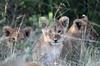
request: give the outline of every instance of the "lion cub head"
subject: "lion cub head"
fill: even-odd
[[[85,36],[85,39],[93,39],[97,37],[98,35],[96,31],[93,27],[93,26],[89,20],[88,20],[87,16],[83,15],[83,18],[74,20],[73,24],[70,29],[69,28],[68,34],[71,34],[76,37],[81,37]]]
[[[66,33],[66,28],[67,30],[66,26],[67,26],[69,22],[69,18],[65,16],[61,18],[58,20],[54,19],[49,23],[51,24],[46,24],[46,27],[43,29],[42,30],[45,42],[48,42],[52,45],[60,45],[58,44],[62,43],[62,41],[63,41],[65,36],[64,36]]]
[[[27,39],[30,35],[32,28],[28,26],[28,27],[23,28],[25,29],[15,28],[14,29],[9,26],[5,26],[4,25],[3,30],[4,35],[2,35],[6,38],[8,38],[6,39],[10,42],[20,42],[22,40]]]

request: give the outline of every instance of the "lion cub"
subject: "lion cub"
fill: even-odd
[[[66,32],[66,26],[68,22],[69,24],[69,18],[65,16],[63,17],[58,20],[55,19],[50,22],[50,24],[46,24],[45,28],[43,30],[42,28],[43,35],[36,45],[33,50],[33,61],[39,61],[43,63],[43,64],[47,66],[51,64],[51,63],[55,63],[53,62],[57,60],[55,59],[58,59],[62,50],[63,45],[62,40],[63,42]]]
[[[24,40],[28,38],[29,37],[30,37],[31,32],[32,28],[28,26],[28,27],[23,28],[25,29],[15,28],[14,29],[9,26],[4,26],[3,29],[3,34],[4,32],[2,39],[3,37],[6,41],[9,47],[12,46],[13,43],[16,42],[21,42],[19,41]]]
[[[66,34],[66,37],[64,41],[64,46],[62,50],[61,56],[64,60],[65,57],[67,60],[70,60],[78,62],[80,60],[78,60],[80,56],[81,50],[82,48],[80,47],[84,44],[84,40],[93,40],[98,34],[97,33],[90,22],[89,21],[87,17],[87,16],[84,15],[83,18],[74,20],[73,23],[73,25],[71,26]]]

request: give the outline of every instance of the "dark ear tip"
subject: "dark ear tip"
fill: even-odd
[[[28,36],[29,38],[32,31],[32,27],[28,26],[24,28],[24,34],[27,39]]]
[[[78,19],[76,19],[72,22],[75,23],[80,20]]]
[[[31,29],[33,27],[28,26],[27,27]]]
[[[32,30],[32,27],[28,26],[24,28],[27,30]]]
[[[5,36],[9,36],[10,32],[14,30],[9,26],[5,26],[4,25],[3,30]]]
[[[4,26],[3,29],[8,28],[10,27],[8,26]]]
[[[85,17],[87,15],[83,14],[82,17]]]
[[[6,32],[4,31],[12,28],[9,26],[4,26],[3,28],[3,32]]]
[[[69,22],[69,17],[65,16],[62,17],[58,20],[60,21],[64,21],[68,20]]]
[[[47,18],[43,16],[44,17],[40,17],[39,20],[41,22],[46,23],[47,19]]]
[[[88,20],[88,19],[87,15],[84,15],[83,13],[82,18],[84,20]]]

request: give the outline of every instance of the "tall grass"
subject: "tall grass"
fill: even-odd
[[[40,38],[36,38],[33,40],[34,37],[38,37],[39,34],[35,34],[38,32],[36,30],[36,33],[33,32],[32,35],[33,33],[33,38],[29,39],[34,41],[30,42],[31,41],[24,41],[24,40],[19,43],[15,43],[13,46],[13,48],[9,48],[7,45],[6,41],[4,40],[7,40],[1,37],[0,44],[0,53],[1,57],[0,55],[0,60],[6,62],[17,61],[21,61],[21,60],[29,62],[32,61],[32,50],[39,39]],[[80,57],[79,64],[76,65],[79,66],[96,66],[98,64],[99,66],[100,58],[100,41],[98,40],[85,40],[84,38],[83,42],[84,40],[84,43],[82,47],[82,51],[83,51],[81,55],[80,53]],[[57,59],[59,60],[57,60],[59,64],[59,65],[64,66],[72,66],[72,62],[74,64],[77,64],[73,61],[70,61],[66,62],[66,60]],[[74,37],[70,37],[70,36],[68,37],[76,40],[82,40]],[[13,50],[12,51],[12,52],[9,51]]]
[[[29,62],[32,61],[32,50],[39,39],[39,38],[41,35],[41,30],[42,26],[40,22],[39,24],[38,18],[39,20],[40,15],[35,15],[37,16],[31,16],[29,19],[30,22],[32,22],[32,24],[35,24],[31,26],[35,26],[34,25],[36,26],[35,30],[32,33],[33,38],[32,38],[28,40],[33,40],[31,41],[24,41],[24,40],[19,43],[15,43],[13,46],[13,48],[9,48],[7,45],[6,38],[1,37],[0,40],[0,61],[6,62],[17,61],[21,61],[21,60]],[[78,66],[100,66],[100,42],[100,38],[98,38],[99,40],[85,40],[84,38],[84,44],[82,49],[83,53],[81,55],[80,53],[80,58]],[[43,4],[44,4],[50,7],[51,9],[48,15],[47,14],[48,20],[48,21],[53,18],[55,17],[58,18],[66,13],[69,13],[67,12],[73,10],[69,8],[68,8],[62,3],[61,2],[59,6],[56,1],[56,3],[53,4],[57,6],[53,7],[52,4],[53,3],[52,0],[50,0],[50,4],[42,3]],[[24,23],[26,18],[25,15],[14,16],[16,15],[14,13],[11,27],[13,25],[15,28],[17,25],[16,21],[17,22],[21,17],[21,21],[19,26],[21,27],[25,26]],[[75,63],[74,61],[70,61],[66,62],[66,60],[59,59],[56,61],[58,61],[60,66],[71,66],[72,62],[74,65]],[[9,19],[8,21],[7,20],[5,14],[2,18],[4,19],[0,20],[0,24],[2,24],[3,22],[7,22],[6,21],[9,22]],[[5,9],[4,13],[7,14],[7,10],[8,0],[4,0],[6,1],[5,8]],[[95,23],[91,23],[94,25],[99,28],[100,28],[100,25]],[[67,5],[70,7],[72,5],[69,3],[70,2],[66,0]],[[81,40],[82,39],[73,38],[75,37],[69,37],[73,39]],[[1,36],[3,35],[2,28],[0,32]],[[75,14],[74,12],[74,14],[78,17],[79,17],[74,9]],[[64,11],[62,10],[62,6],[65,7]],[[54,16],[52,11],[57,11],[55,12],[54,12]],[[65,0],[61,1],[63,2]],[[58,14],[59,12],[59,16]]]

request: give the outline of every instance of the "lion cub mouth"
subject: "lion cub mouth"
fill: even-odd
[[[63,42],[57,42],[59,41],[55,42],[51,42],[52,45],[59,45]]]
[[[60,43],[58,42],[52,42],[55,43]]]

